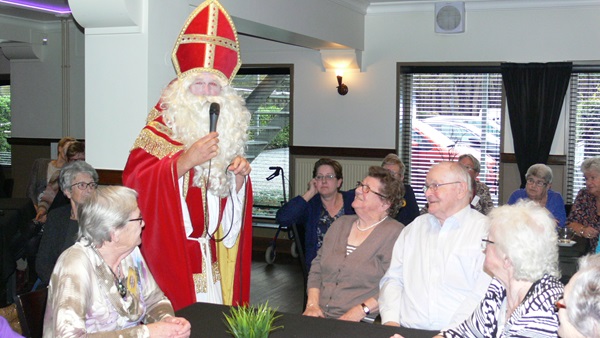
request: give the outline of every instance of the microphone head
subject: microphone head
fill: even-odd
[[[220,104],[215,102],[212,102],[209,109],[209,114],[214,114],[219,115],[220,113]]]

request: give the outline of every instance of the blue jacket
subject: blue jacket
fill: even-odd
[[[311,262],[316,257],[317,251],[317,232],[316,230],[322,208],[321,196],[317,194],[307,202],[300,195],[293,198],[280,208],[276,214],[276,220],[281,226],[289,228],[295,223],[301,234],[304,229],[304,242],[305,258],[307,267],[307,271],[310,271]],[[351,205],[354,200],[355,190],[348,191],[340,191],[343,197],[344,205],[344,214],[348,215],[355,214],[354,210]]]
[[[420,215],[418,206],[414,192],[413,188],[409,184],[405,184],[405,193],[404,197],[406,201],[406,206],[400,209],[398,213],[395,218],[398,221],[404,225],[409,225],[416,217]]]
[[[564,201],[560,193],[555,192],[549,188],[548,195],[546,204],[545,208],[549,210],[557,221],[559,227],[564,227],[566,220],[566,213]],[[519,199],[529,199],[525,189],[519,189],[513,192],[508,201],[507,204],[511,205],[516,203]]]

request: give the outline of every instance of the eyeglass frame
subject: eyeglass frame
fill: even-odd
[[[84,191],[89,188],[94,189],[95,189],[98,187],[98,183],[96,182],[78,182],[71,185],[70,186],[71,189],[76,186],[79,190]]]
[[[556,300],[553,305],[554,305],[554,309],[557,314],[560,309],[567,309],[567,305],[563,303],[564,299],[562,298],[557,300]]]
[[[357,190],[360,186],[363,194],[367,194],[367,193],[371,192],[380,197],[384,199],[387,199],[388,197],[372,189],[368,184],[364,184],[360,181],[357,181],[356,188]]]
[[[132,219],[129,219],[128,222],[140,221],[138,222],[140,222],[140,226],[141,225],[143,221],[144,221],[142,216],[140,214],[140,217]]]
[[[536,181],[532,178],[531,177],[526,179],[526,184],[530,184],[532,185],[540,188],[548,186],[549,183],[545,182],[541,180],[540,181]]]
[[[437,192],[439,188],[439,187],[447,185],[459,183],[464,183],[459,181],[453,181],[455,182],[439,183],[425,184],[422,189],[423,191],[423,193],[425,193],[430,189],[432,189],[433,192]]]
[[[485,238],[481,239],[481,249],[484,250],[486,249],[489,244],[496,244],[495,242],[488,239],[488,238]]]
[[[330,181],[338,178],[337,177],[335,174],[329,174],[327,175],[318,175],[314,177],[315,180],[320,181],[327,180],[325,181]]]

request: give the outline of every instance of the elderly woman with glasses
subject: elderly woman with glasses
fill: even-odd
[[[296,224],[300,233],[304,235],[305,262],[309,271],[312,262],[321,246],[323,239],[331,224],[342,215],[355,214],[351,205],[354,199],[354,191],[340,191],[343,181],[342,167],[340,163],[329,158],[321,158],[314,165],[311,179],[308,183],[307,191],[302,195],[296,196],[280,208],[276,215],[276,221],[283,227],[291,228],[292,224]]]
[[[557,301],[556,305],[560,322],[558,333],[560,337],[579,338],[591,338],[600,337],[600,255],[587,255],[579,259],[579,271],[573,276],[565,287],[563,299]]]
[[[509,199],[507,204],[511,205],[516,203],[519,199],[529,199],[548,209],[552,214],[557,222],[557,226],[561,228],[565,227],[566,218],[566,214],[564,201],[561,194],[550,189],[552,184],[553,174],[551,168],[544,164],[539,163],[531,166],[528,170],[525,176],[527,182],[525,189],[519,189],[513,192]]]
[[[77,210],[79,205],[87,201],[98,185],[98,175],[95,169],[90,165],[83,161],[74,161],[64,166],[61,170],[59,178],[59,184],[62,191],[70,201],[70,204],[59,207],[50,211],[44,229],[37,255],[35,268],[41,283],[40,286],[46,286],[49,282],[55,264],[62,252],[71,246],[76,242],[79,227]]]
[[[80,228],[78,241],[61,255],[52,274],[48,291],[48,299],[44,321],[44,337],[88,336],[95,333],[108,337],[190,337],[190,324],[186,319],[174,317],[173,307],[156,283],[138,247],[141,243],[141,232],[145,224],[137,204],[137,193],[129,188],[117,186],[99,188],[78,210]]]
[[[375,316],[378,312],[379,282],[390,265],[393,246],[404,226],[393,218],[398,211],[400,202],[404,194],[403,183],[394,178],[388,170],[381,167],[370,167],[368,174],[362,182],[358,182],[352,206],[357,214],[344,216],[334,222],[324,238],[323,244],[313,262],[308,279],[308,299],[304,315],[319,317],[335,318],[351,321],[359,321],[368,315]]]
[[[493,210],[489,215],[491,227],[488,237],[481,240],[485,255],[484,268],[493,278],[483,299],[470,317],[457,327],[442,331],[440,336],[447,337],[557,337],[558,317],[554,305],[556,301],[562,297],[563,286],[559,279],[557,236],[554,219],[546,209],[531,201],[521,201],[514,205],[506,205]]]
[[[568,227],[572,229],[574,233],[589,240],[589,251],[598,253],[600,250],[598,244],[598,239],[600,228],[600,157],[585,159],[581,165],[581,170],[585,179],[585,187],[580,189],[571,210],[567,223]]]

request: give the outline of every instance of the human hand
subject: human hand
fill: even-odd
[[[397,322],[389,321],[384,323],[383,324],[383,325],[390,326],[400,327],[400,324]]]
[[[314,178],[310,180],[307,185],[307,190],[303,195],[302,197],[307,201],[308,201],[317,194],[318,194],[317,186],[317,180]]]
[[[241,156],[236,156],[233,160],[229,166],[228,166],[227,170],[231,171],[236,175],[242,176],[246,176],[250,174],[252,169],[249,161],[245,158]]]
[[[208,161],[217,156],[219,149],[218,145],[219,141],[217,132],[211,132],[198,140],[188,149],[184,151],[177,161],[178,169],[178,177],[182,176],[194,167]]]
[[[587,238],[594,238],[598,237],[599,233],[599,231],[592,227],[588,226],[586,227],[584,227],[583,230],[582,237]]]
[[[150,332],[150,337],[156,337],[163,338],[161,337],[178,338],[186,338],[190,336],[191,332],[191,325],[185,318],[179,317],[167,317],[162,320],[158,322],[146,325]]]
[[[364,311],[363,310],[362,306],[358,305],[353,307],[340,317],[338,318],[341,320],[358,322],[366,316]]]
[[[309,304],[306,308],[303,314],[304,316],[319,317],[323,318],[325,317],[321,309],[318,305],[313,304]]]
[[[34,220],[41,223],[45,223],[47,218],[47,210],[44,208],[38,208],[38,210],[36,216]]]

